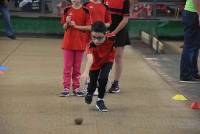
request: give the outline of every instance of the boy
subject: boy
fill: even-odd
[[[85,31],[89,30],[90,24],[91,24],[90,19],[90,15],[88,9],[82,6],[81,1],[82,0],[71,0],[72,4],[73,5],[68,7],[64,10],[64,14],[61,20],[62,25],[63,23],[63,27],[65,30],[64,39],[61,48],[63,49],[64,53],[64,64],[63,83],[64,89],[65,90],[60,93],[60,97],[64,97],[69,96],[69,93],[71,84],[71,80],[73,81],[72,86],[74,95],[79,96],[83,96],[84,94],[83,92],[79,90],[80,84],[80,69],[82,61],[83,54],[86,47],[86,35]]]
[[[85,101],[87,104],[91,104],[93,96],[94,93],[97,86],[97,81],[98,83],[98,98],[96,102],[96,107],[99,111],[103,112],[107,112],[108,110],[104,103],[103,99],[105,94],[105,90],[108,79],[109,73],[112,67],[113,62],[115,55],[115,51],[113,47],[114,42],[113,41],[108,39],[105,34],[106,34],[107,29],[104,23],[100,21],[96,21],[96,22],[92,24],[91,31],[91,37],[92,41],[89,43],[89,47],[87,50],[88,56],[87,54],[88,59],[85,70],[82,76],[85,77],[89,76],[90,81],[87,88],[87,93],[85,97]]]
[[[107,28],[110,26],[111,22],[111,16],[108,6],[107,6],[100,1],[102,0],[90,0],[90,1],[85,3],[84,6],[88,8],[90,12],[91,17],[91,21],[92,23],[97,21],[101,21],[105,24]],[[89,32],[88,34],[88,45],[89,43],[89,42],[91,39],[90,40],[91,36]],[[98,90],[96,90],[94,94],[94,95],[98,95]],[[86,80],[87,83],[90,80]],[[87,85],[86,86],[87,88]],[[98,89],[98,86],[97,87]]]

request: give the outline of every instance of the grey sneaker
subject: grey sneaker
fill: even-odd
[[[106,106],[105,105],[103,100],[98,100],[96,103],[96,108],[101,112],[108,112],[108,110]]]
[[[109,93],[119,93],[120,91],[119,85],[118,84],[114,84],[114,82],[109,90]]]
[[[81,97],[85,96],[85,92],[79,89],[75,89],[73,92],[75,96]]]
[[[61,97],[66,97],[70,96],[69,91],[63,91],[58,95]]]

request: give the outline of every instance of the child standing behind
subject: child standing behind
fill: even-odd
[[[111,14],[109,10],[108,6],[102,3],[101,0],[90,0],[90,1],[85,3],[84,6],[88,8],[90,12],[91,18],[91,22],[93,23],[97,21],[103,21],[101,22],[105,23],[106,27],[109,27],[111,24]]]
[[[64,89],[65,90],[60,93],[60,97],[64,97],[69,96],[71,81],[72,79],[72,86],[74,95],[78,96],[82,96],[85,94],[79,90],[80,84],[80,71],[82,60],[83,54],[86,47],[86,33],[85,31],[89,30],[89,26],[86,26],[91,24],[90,19],[90,17],[88,9],[84,8],[81,3],[81,0],[71,0],[72,4],[72,6],[67,7],[64,12],[64,14],[61,20],[61,24],[63,24],[63,28],[65,29],[64,38],[61,48],[63,49],[64,55],[64,69],[63,78],[64,82],[63,83]]]
[[[113,41],[108,39],[105,34],[107,30],[105,25],[102,21],[97,21],[92,24],[91,32],[91,36],[92,40],[89,44],[88,53],[87,58],[88,56],[88,59],[84,73],[83,72],[82,77],[88,77],[88,74],[90,80],[87,89],[87,93],[85,97],[85,101],[87,104],[91,104],[94,93],[97,86],[97,81],[98,83],[98,98],[96,102],[96,107],[99,111],[103,112],[107,112],[108,110],[105,104],[103,99],[104,99],[106,85],[108,80],[109,73],[112,67],[113,62],[115,55],[115,51],[113,47],[114,43]]]

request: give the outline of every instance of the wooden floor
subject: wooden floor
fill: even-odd
[[[109,109],[109,112],[105,113],[98,112],[95,107],[96,97],[91,105],[86,105],[83,98],[74,96],[63,98],[58,97],[59,92],[62,91],[62,69],[63,65],[62,58],[62,50],[60,49],[61,39],[22,38],[13,41],[6,38],[0,37],[0,65],[6,66],[10,69],[6,71],[4,75],[0,75],[0,134],[200,134],[200,111],[190,109],[186,102],[182,102],[171,100],[172,96],[176,95],[178,92],[165,82],[145,61],[140,53],[130,47],[126,47],[124,59],[124,71],[121,80],[121,90],[120,94],[107,94],[105,98],[105,102]],[[82,125],[78,126],[74,124],[74,119],[81,116],[84,120]],[[113,73],[110,79],[112,80]]]

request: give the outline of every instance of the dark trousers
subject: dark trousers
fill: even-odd
[[[200,29],[199,24],[198,17],[197,13],[190,12],[188,11],[184,11],[183,14],[184,33],[184,44],[183,51],[181,56],[180,73],[180,79],[183,80],[191,80],[192,78],[193,77],[198,74],[198,59],[200,44]]]
[[[92,70],[89,72],[90,82],[89,82],[87,90],[88,90],[88,94],[93,95],[95,91],[97,86],[97,81],[98,83],[98,98],[103,99],[105,94],[106,88],[105,90],[107,83],[109,74],[112,67],[112,64],[114,64],[110,62],[105,64],[98,70]]]
[[[0,12],[2,15],[5,26],[5,32],[7,36],[11,36],[15,34],[14,33],[11,25],[10,14],[9,9],[6,5],[0,4]]]

